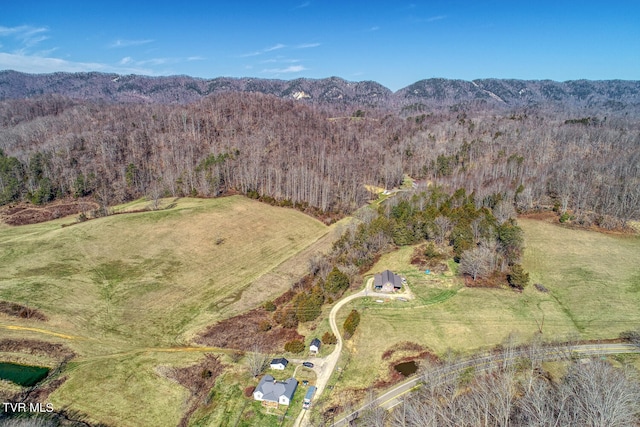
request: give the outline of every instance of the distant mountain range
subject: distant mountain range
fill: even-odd
[[[108,74],[95,72],[79,73],[29,74],[12,71],[0,71],[0,100],[32,98],[50,94],[57,94],[75,99],[120,103],[138,102],[149,103],[181,104],[195,101],[208,95],[223,92],[257,92],[305,102],[341,105],[347,108],[380,108],[413,113],[440,107],[454,108],[458,107],[511,109],[525,107],[550,107],[556,109],[579,109],[605,111],[640,111],[640,81],[607,80],[603,81],[578,80],[562,82],[547,80],[482,79],[470,81],[437,78],[421,80],[395,92],[374,81],[352,82],[339,78],[279,80],[252,78],[226,78],[203,79],[184,76],[152,77],[147,76]]]

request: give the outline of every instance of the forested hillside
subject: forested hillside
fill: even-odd
[[[307,103],[260,93],[228,92],[211,95],[187,104],[132,103],[114,104],[49,95],[30,99],[3,100],[0,105],[0,204],[24,200],[40,204],[65,196],[91,196],[104,207],[140,196],[151,197],[193,195],[208,197],[233,192],[318,212],[348,213],[369,200],[365,184],[391,188],[398,185],[406,174],[422,183],[431,182],[453,189],[464,188],[479,201],[498,193],[524,211],[550,205],[581,223],[613,227],[640,216],[640,126],[635,115],[628,112],[594,113],[567,105],[564,112],[533,105],[496,110],[477,103],[432,109],[416,104],[395,113],[392,109]]]

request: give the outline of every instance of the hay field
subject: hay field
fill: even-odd
[[[583,339],[598,339],[615,338],[623,331],[640,327],[640,238],[607,235],[589,231],[571,230],[541,221],[521,219],[520,224],[525,232],[525,254],[523,263],[531,278],[531,284],[522,294],[509,289],[483,289],[463,287],[461,280],[451,274],[427,275],[410,264],[412,248],[407,247],[383,256],[369,273],[373,274],[388,268],[405,275],[417,298],[413,301],[377,303],[371,299],[356,300],[340,312],[343,318],[354,307],[363,314],[358,329],[348,346],[353,354],[348,369],[344,371],[341,388],[360,388],[369,386],[374,380],[387,378],[393,359],[382,361],[383,353],[407,341],[417,343],[441,356],[449,352],[466,353],[503,343],[510,335],[523,342],[541,331],[545,340],[557,340],[577,336]],[[532,283],[541,283],[550,291],[546,294],[535,289]]]
[[[0,299],[35,308],[47,316],[46,322],[11,317],[0,314],[0,337],[42,340],[66,344],[79,355],[68,368],[69,380],[49,398],[57,408],[66,407],[89,414],[93,420],[116,425],[175,425],[184,407],[185,390],[158,374],[157,366],[181,364],[202,357],[200,352],[171,353],[164,350],[189,346],[190,339],[206,325],[241,312],[285,291],[306,266],[306,259],[317,247],[330,245],[330,227],[295,210],[274,207],[238,196],[216,199],[181,199],[170,209],[110,216],[62,227],[75,221],[73,216],[39,224],[18,227],[0,226]],[[138,209],[137,204],[130,204],[126,209]]]

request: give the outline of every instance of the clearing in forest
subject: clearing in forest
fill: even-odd
[[[379,303],[373,298],[356,299],[339,313],[339,326],[354,307],[361,313],[361,321],[354,336],[347,344],[350,354],[343,355],[343,363],[349,363],[343,373],[335,395],[340,397],[340,390],[365,389],[375,383],[389,381],[393,374],[392,364],[428,350],[444,357],[449,351],[467,353],[501,344],[511,335],[523,342],[541,331],[544,340],[562,340],[570,337],[590,340],[597,339],[617,338],[620,332],[637,328],[640,323],[640,238],[636,236],[617,236],[588,231],[570,229],[541,221],[520,218],[519,223],[525,233],[525,251],[523,266],[530,274],[530,285],[521,293],[508,288],[467,288],[450,270],[445,273],[428,275],[410,263],[413,247],[404,247],[383,256],[368,273],[372,275],[387,268],[406,277],[416,300]],[[548,292],[536,290],[535,283],[543,284]],[[455,263],[448,261],[449,267],[455,268]]]

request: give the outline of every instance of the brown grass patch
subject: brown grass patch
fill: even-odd
[[[519,218],[523,218],[532,219],[540,221],[544,221],[550,223],[557,223],[559,218],[558,214],[550,210],[544,211],[529,212],[518,215]]]
[[[426,360],[434,364],[439,363],[440,359],[432,352],[428,350],[418,344],[409,342],[399,343],[397,351],[418,351],[418,353],[413,355],[408,355],[388,363],[388,374],[386,378],[379,378],[373,385],[374,390],[382,390],[392,386],[407,378],[395,369],[396,365],[408,362],[415,362],[419,367],[421,363]],[[391,358],[391,355],[387,358],[387,359]]]
[[[27,202],[21,202],[17,204],[8,206],[0,210],[0,219],[7,224],[16,226],[21,225],[34,224],[84,212],[92,211],[100,208],[98,204],[88,199],[62,199],[43,206],[33,205]]]
[[[50,381],[46,382],[40,385],[35,388],[28,391],[21,395],[14,397],[15,401],[24,401],[28,403],[47,403],[48,397],[57,389],[67,380],[66,376]]]
[[[420,245],[415,247],[411,256],[410,263],[418,267],[420,270],[429,269],[434,273],[440,274],[445,272],[449,269],[444,262],[450,257],[452,251],[448,248],[441,248],[436,246],[431,242]],[[432,250],[433,254],[431,256],[427,256],[425,252],[429,245],[433,245]]]
[[[552,211],[540,211],[538,212],[525,213],[518,216],[519,218],[532,219],[560,226],[569,229],[594,231],[600,233],[611,235],[631,235],[640,233],[640,229],[637,222],[630,221],[626,224],[622,221],[614,217],[599,215],[593,212],[584,212],[575,216],[572,215],[572,220],[560,224],[560,214]],[[572,214],[572,210],[567,213]]]
[[[200,363],[190,366],[182,368],[174,368],[170,370],[168,376],[189,390],[190,396],[187,403],[188,408],[181,419],[178,425],[180,427],[186,427],[191,417],[201,404],[205,404],[210,391],[213,387],[217,378],[221,375],[224,370],[225,366],[220,362],[218,357],[211,354],[206,354],[204,359]]]
[[[48,320],[44,314],[33,308],[27,307],[16,303],[5,301],[0,301],[0,312],[12,317],[16,317],[24,319],[31,319],[43,321]]]
[[[60,360],[67,360],[75,357],[75,353],[64,345],[42,341],[28,340],[2,339],[4,340],[0,340],[0,352],[4,352],[27,353],[33,355],[40,355],[49,357]]]
[[[382,356],[381,355],[382,360],[388,360],[394,353],[398,351],[421,352],[425,350],[424,347],[419,344],[412,342],[406,341],[397,344],[392,348],[384,352]]]
[[[287,329],[275,324],[269,331],[260,331],[260,324],[265,321],[272,322],[271,315],[262,308],[258,308],[238,316],[224,320],[208,328],[201,336],[197,338],[197,342],[204,345],[247,351],[251,351],[257,346],[264,352],[281,352],[286,342],[293,340],[304,340],[304,336],[300,335],[295,329]]]
[[[464,275],[464,281],[466,287],[475,288],[504,288],[509,287],[507,279],[507,273],[495,272],[490,276],[485,278],[479,277],[475,280],[469,275]]]

